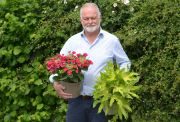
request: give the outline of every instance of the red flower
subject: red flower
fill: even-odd
[[[87,53],[84,53],[83,56],[86,57],[87,57]]]
[[[68,75],[72,75],[72,71],[70,70],[68,70],[67,73]]]
[[[90,60],[89,61],[86,57],[89,55],[87,53],[81,54],[76,54],[76,52],[74,51],[70,52],[69,50],[68,55],[65,56],[64,54],[58,54],[51,58],[47,61],[46,62],[46,66],[48,71],[52,73],[56,73],[59,75],[56,78],[56,80],[60,81],[73,82],[78,82],[82,80],[83,79],[83,75],[81,71],[82,70],[87,70],[90,65],[94,63]]]

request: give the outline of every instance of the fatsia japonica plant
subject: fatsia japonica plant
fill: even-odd
[[[93,105],[94,107],[98,105],[99,104],[100,105],[98,111],[99,112],[101,112],[103,110],[105,111],[105,115],[109,115],[110,114],[114,115],[112,120],[120,118],[122,120],[123,118],[127,119],[128,117],[128,113],[133,111],[130,105],[130,101],[134,99],[134,98],[138,98],[139,100],[139,95],[138,97],[137,92],[140,88],[141,87],[135,84],[139,81],[139,77],[138,73],[132,72],[133,71],[128,71],[124,69],[120,69],[118,65],[116,68],[112,62],[108,62],[108,63],[103,72],[100,73],[100,75],[97,80],[97,84],[95,85],[95,89],[93,93],[94,102]]]

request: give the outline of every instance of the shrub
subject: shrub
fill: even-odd
[[[141,73],[141,83],[143,87],[140,93],[141,99],[142,101],[132,103],[136,106],[134,109],[136,111],[134,114],[134,119],[141,118],[141,119],[136,121],[152,121],[157,122],[161,121],[166,122],[179,120],[180,104],[178,101],[180,98],[180,75],[179,71],[180,61],[180,54],[179,47],[180,49],[179,32],[180,28],[179,17],[180,12],[178,9],[179,1],[172,1],[164,0],[160,1],[152,0],[150,1],[146,0],[141,1],[136,1],[132,2],[131,6],[134,10],[133,11],[133,17],[130,18],[126,26],[118,32],[116,34],[123,39],[124,44],[126,49],[133,63],[133,67],[137,72]]]

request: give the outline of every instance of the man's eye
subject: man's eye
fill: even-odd
[[[96,20],[96,17],[92,17],[90,18],[84,18],[82,19],[86,21],[91,20]]]

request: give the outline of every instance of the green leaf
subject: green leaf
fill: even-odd
[[[112,97],[111,96],[109,106],[111,107],[113,104],[115,100],[115,99],[116,98]]]
[[[8,51],[5,49],[1,48],[0,51],[0,56],[5,55],[7,55]]]
[[[20,46],[16,46],[15,48],[14,46],[13,54],[15,55],[19,55],[22,51],[21,47]]]
[[[40,110],[45,106],[43,104],[38,104],[36,108],[38,109],[36,110]]]
[[[4,122],[9,122],[10,120],[10,115],[8,114],[4,116]]]
[[[15,117],[17,114],[17,112],[15,111],[13,111],[10,113],[12,117]]]
[[[43,84],[41,79],[37,79],[39,80],[36,80],[34,84],[38,85],[42,85]]]
[[[30,72],[34,69],[32,67],[28,67],[28,65],[24,65],[23,70],[26,72]]]
[[[20,101],[19,99],[18,105],[23,106],[25,106],[26,102],[25,100],[21,99]]]
[[[20,63],[24,63],[26,59],[24,56],[21,56],[16,60]]]
[[[27,46],[23,49],[23,51],[25,54],[29,54],[31,52],[31,48],[33,47]]]

